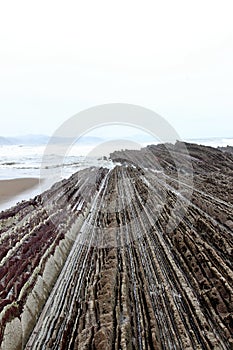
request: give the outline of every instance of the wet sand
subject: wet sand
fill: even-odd
[[[33,189],[39,185],[39,179],[37,178],[17,178],[19,179],[1,180],[0,181],[0,204],[7,202],[11,200],[15,197],[20,195],[23,193]]]

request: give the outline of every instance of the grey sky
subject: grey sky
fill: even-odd
[[[182,137],[233,136],[233,40],[232,1],[166,1],[73,1],[9,1],[1,2],[0,15],[0,110],[1,125],[0,136],[33,133],[51,134],[68,118],[81,110],[103,103],[122,102],[141,105],[151,109],[165,118]]]

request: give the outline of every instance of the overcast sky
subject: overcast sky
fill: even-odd
[[[2,136],[33,133],[52,134],[66,119],[84,109],[100,104],[115,102],[122,102],[140,105],[152,109],[166,119],[182,137],[226,136],[233,137],[233,22],[232,18],[233,8],[232,1],[178,0],[140,1],[122,0],[66,1],[53,0],[29,1],[1,1],[0,10],[0,111],[1,125],[0,132]]]

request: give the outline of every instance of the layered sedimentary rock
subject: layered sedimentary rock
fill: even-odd
[[[1,213],[0,284],[0,313],[1,331],[0,335],[1,349],[196,349],[233,349],[233,275],[232,266],[233,241],[233,191],[232,187],[233,169],[233,158],[230,153],[208,147],[178,143],[174,145],[149,146],[139,151],[124,151],[111,153],[111,159],[117,164],[113,169],[93,168],[76,173],[69,179],[56,184],[48,191],[28,202],[24,202],[9,210]]]

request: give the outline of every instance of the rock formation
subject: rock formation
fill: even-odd
[[[49,190],[29,201],[21,202],[16,206],[0,214],[0,342],[2,350],[21,349],[152,349],[182,349],[186,350],[207,349],[229,350],[233,348],[233,273],[232,268],[233,236],[233,157],[231,153],[207,147],[178,142],[174,144],[149,146],[139,151],[124,151],[111,153],[111,159],[117,164],[113,169],[93,168],[83,170],[56,184]]]

